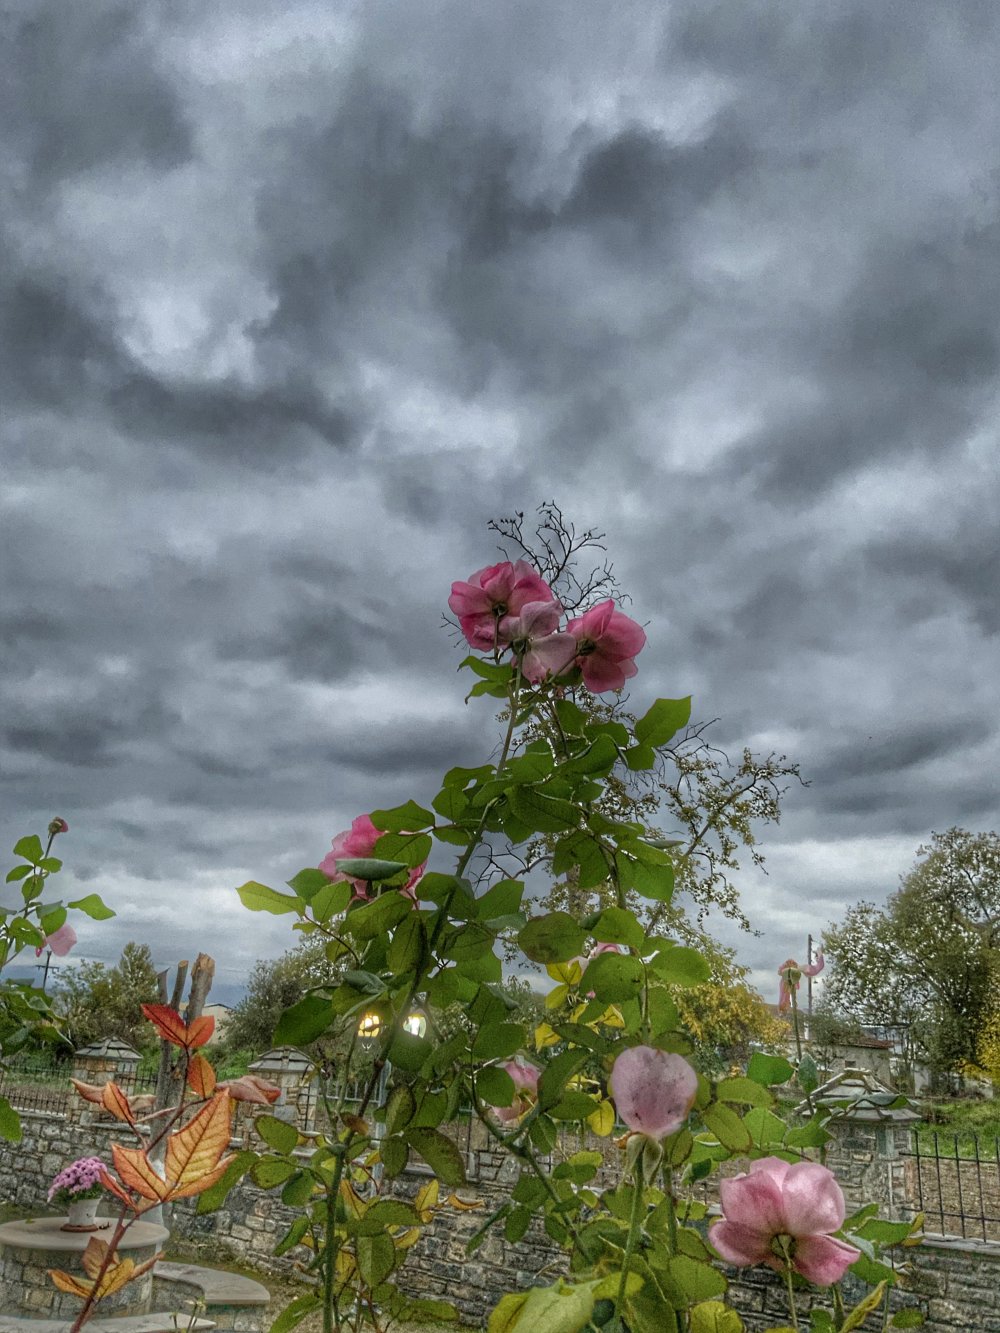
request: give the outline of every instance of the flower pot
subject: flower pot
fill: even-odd
[[[68,1231],[85,1232],[98,1230],[109,1225],[106,1220],[97,1218],[97,1210],[101,1201],[99,1197],[71,1201],[68,1205],[68,1215],[67,1220],[60,1229]]]

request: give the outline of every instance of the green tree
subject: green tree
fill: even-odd
[[[249,978],[246,994],[231,1011],[226,1026],[224,1045],[229,1052],[244,1051],[259,1055],[272,1047],[274,1033],[281,1012],[296,1003],[314,986],[335,984],[343,968],[327,961],[324,942],[313,942],[307,940],[274,959],[261,959],[256,962]]]
[[[85,962],[74,968],[65,968],[59,974],[53,999],[67,1036],[75,1048],[106,1037],[121,1039],[141,1051],[155,1046],[155,1034],[140,1012],[142,1003],[156,1003],[159,998],[158,976],[148,945],[129,942],[124,948],[118,963],[110,967],[100,961]]]
[[[867,1023],[906,1026],[916,1052],[940,1075],[976,1062],[981,1031],[988,1018],[992,984],[1000,953],[1000,838],[994,833],[971,833],[954,827],[918,849],[918,860],[883,909],[863,902],[850,909],[843,922],[824,933],[824,944],[829,963],[825,988],[827,1003],[839,1013]]]

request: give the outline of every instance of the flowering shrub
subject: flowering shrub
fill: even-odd
[[[710,1080],[684,1034],[672,993],[708,980],[708,962],[661,927],[675,887],[673,850],[638,823],[598,803],[608,784],[657,767],[665,747],[690,721],[690,699],[655,699],[637,719],[591,706],[590,694],[618,692],[635,675],[646,632],[607,596],[573,608],[526,559],[490,565],[453,584],[448,604],[472,653],[461,665],[475,677],[467,697],[500,700],[505,730],[493,761],[450,769],[427,805],[414,800],[358,817],[319,867],[305,867],[280,891],[253,881],[238,890],[247,909],[294,916],[296,931],[325,940],[327,957],[344,968],[339,982],[319,985],[282,1015],[274,1041],[349,1052],[314,1067],[329,1124],[303,1156],[295,1128],[265,1116],[256,1122],[269,1151],[241,1153],[198,1207],[220,1206],[226,1186],[243,1171],[301,1211],[275,1252],[306,1246],[317,1285],[281,1315],[281,1333],[318,1310],[326,1332],[450,1312],[444,1303],[408,1299],[393,1278],[437,1207],[476,1207],[459,1193],[397,1197],[391,1184],[414,1157],[428,1165],[445,1191],[465,1186],[466,1162],[450,1130],[466,1105],[519,1170],[510,1198],[481,1223],[470,1250],[495,1227],[515,1244],[535,1219],[566,1254],[565,1275],[551,1285],[505,1295],[491,1316],[488,1333],[563,1333],[606,1328],[611,1333],[705,1333],[743,1328],[739,1315],[722,1304],[728,1286],[719,1260],[778,1268],[789,1287],[791,1325],[797,1328],[796,1289],[811,1284],[821,1304],[811,1326],[835,1331],[860,1327],[869,1311],[884,1309],[899,1273],[879,1259],[880,1247],[913,1242],[910,1225],[881,1223],[870,1207],[845,1220],[842,1194],[822,1160],[831,1110],[813,1107],[802,1123],[787,1124],[775,1114],[775,1087],[797,1077],[806,1093],[805,1064],[756,1054],[743,1075]],[[504,875],[505,856],[542,840],[550,847],[553,874],[572,876],[581,896],[601,888],[603,905],[593,912],[535,911],[522,879]],[[552,977],[546,1020],[529,1032],[503,989],[500,947],[505,945]],[[723,1183],[724,1218],[707,1231],[705,1206],[691,1201],[689,1188],[730,1158],[750,1159],[751,1172]],[[837,1283],[847,1270],[872,1288],[862,1302],[848,1311]],[[617,1159],[622,1179],[610,1190],[594,1183],[606,1156]],[[360,1106],[343,1100],[350,1077],[364,1066]],[[435,847],[456,859],[451,870],[427,869]],[[604,1153],[585,1146],[585,1131],[609,1144]],[[630,1131],[612,1147],[616,1121]],[[439,1021],[459,1009],[462,1023]]]
[[[102,1174],[106,1169],[105,1163],[98,1158],[89,1157],[76,1160],[57,1174],[54,1178],[47,1195],[48,1201],[62,1206],[73,1202],[100,1197],[104,1190]]]

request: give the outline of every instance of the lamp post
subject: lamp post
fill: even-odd
[[[375,1054],[385,1021],[379,1012],[374,1010],[363,1013],[358,1023],[357,1036],[361,1048],[368,1054]],[[403,1022],[403,1029],[412,1036],[420,1038],[425,1035],[428,1024],[427,1014],[417,1007],[409,1013]],[[391,1068],[390,1060],[384,1058],[374,1093],[375,1110],[384,1107]],[[375,1119],[372,1133],[372,1141],[377,1146],[386,1133],[384,1120]],[[382,1175],[382,1163],[380,1159],[373,1167],[372,1178],[376,1189]]]

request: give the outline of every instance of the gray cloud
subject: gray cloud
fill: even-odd
[[[122,919],[82,938],[88,952],[110,955],[154,924],[162,961],[199,946],[198,929],[227,940],[220,973],[238,979],[257,955],[287,946],[286,926],[233,911],[232,886],[252,876],[277,882],[324,855],[331,836],[365,808],[432,796],[443,768],[479,759],[495,743],[491,707],[464,701],[454,645],[440,621],[450,582],[495,558],[486,519],[555,496],[577,524],[599,526],[650,639],[631,697],[694,692],[699,716],[718,716],[719,743],[790,753],[813,783],[790,794],[767,878],[743,876],[749,912],[764,936],[736,942],[762,978],[856,897],[888,893],[931,828],[989,824],[996,807],[998,313],[997,11],[994,5],[708,4],[521,3],[488,9],[440,0],[413,10],[376,0],[354,14],[296,0],[280,13],[253,0],[169,6],[21,6],[5,43],[0,164],[0,383],[4,404],[2,768],[7,838],[65,814],[67,875],[114,898]]]

